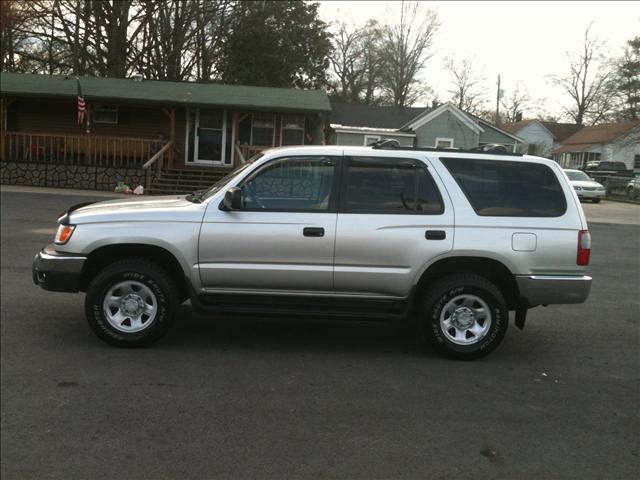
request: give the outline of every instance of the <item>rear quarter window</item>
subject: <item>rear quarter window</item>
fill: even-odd
[[[534,217],[557,217],[566,213],[567,205],[563,190],[555,174],[548,166],[524,161],[513,161],[481,159],[441,158],[442,162],[454,178],[466,196],[476,213],[481,216]]]

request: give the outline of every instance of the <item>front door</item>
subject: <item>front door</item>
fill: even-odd
[[[189,109],[187,121],[187,139],[186,156],[187,164],[222,165],[232,163],[230,146],[232,142],[232,132],[228,122],[226,110],[201,109]]]
[[[333,262],[336,221],[336,162],[333,158],[317,156],[278,158],[262,166],[239,185],[243,190],[244,208],[236,211],[221,211],[217,202],[210,203],[203,222],[199,245],[199,262],[202,284],[209,291],[316,293],[333,291]]]

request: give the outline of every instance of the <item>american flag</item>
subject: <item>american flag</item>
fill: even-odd
[[[83,124],[85,119],[86,105],[79,80],[80,79],[76,79],[77,81],[77,114],[78,124]]]

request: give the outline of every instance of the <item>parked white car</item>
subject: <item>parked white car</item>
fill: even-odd
[[[634,178],[630,180],[626,187],[627,196],[631,199],[635,200],[640,197],[640,174],[636,174]]]
[[[570,182],[578,196],[580,200],[587,199],[591,200],[595,203],[599,203],[603,197],[604,199],[606,192],[605,187],[601,184],[595,181],[584,172],[579,170],[572,170],[566,169],[564,171],[569,179]]]

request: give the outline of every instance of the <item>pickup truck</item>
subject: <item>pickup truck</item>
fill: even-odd
[[[606,186],[608,177],[612,177],[633,178],[634,174],[634,169],[628,169],[624,162],[616,161],[600,161],[595,168],[587,168],[584,170],[586,174],[590,176],[594,181],[599,182]]]

